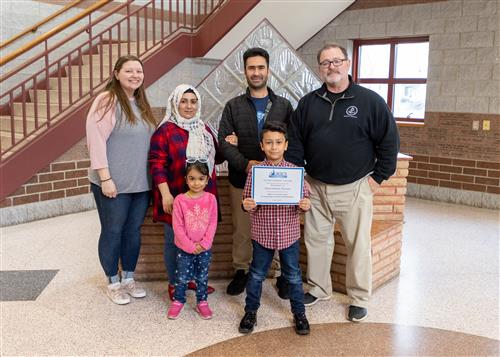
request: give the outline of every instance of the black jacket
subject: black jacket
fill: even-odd
[[[229,176],[229,181],[234,187],[243,188],[247,177],[245,170],[250,160],[257,160],[261,161],[265,158],[260,146],[260,141],[258,137],[256,110],[250,96],[249,88],[246,93],[228,101],[223,111],[219,126],[218,138],[220,148],[225,158],[228,162]],[[268,87],[269,98],[271,101],[272,105],[265,120],[284,122],[288,125],[293,110],[289,101],[285,98],[277,95]],[[225,137],[233,132],[238,136],[238,146],[233,146],[225,141]]]
[[[308,175],[327,184],[348,184],[360,179],[372,172],[373,179],[379,183],[388,178],[395,172],[399,147],[399,135],[395,120],[386,103],[379,95],[372,91],[352,82],[341,97],[332,103],[328,98],[326,84],[303,97],[299,102],[297,108],[293,114],[289,130],[289,146],[285,156],[287,160],[299,166],[304,166]]]

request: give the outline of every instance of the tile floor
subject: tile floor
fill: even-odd
[[[164,282],[152,282],[142,283],[149,295],[126,306],[113,305],[103,293],[106,285],[97,256],[98,218],[95,210],[14,226],[1,228],[0,270],[58,269],[58,273],[35,301],[1,302],[1,355],[157,355],[180,356],[229,339],[241,336],[237,331],[237,325],[242,315],[244,296],[230,297],[224,293],[227,280],[210,281],[217,291],[208,299],[215,313],[213,320],[205,321],[199,318],[192,308],[187,307],[179,320],[171,321],[166,318],[166,286]],[[406,206],[401,275],[376,291],[370,301],[368,322],[437,328],[500,340],[499,325],[499,211],[475,208],[408,198]],[[265,282],[257,332],[292,326],[288,302],[279,299],[270,281]],[[312,324],[345,322],[344,296],[336,293],[332,300],[319,303],[307,309],[308,317]],[[194,295],[190,293],[187,304],[194,306]]]

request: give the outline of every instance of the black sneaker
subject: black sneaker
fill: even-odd
[[[310,333],[310,328],[309,323],[306,317],[305,313],[297,313],[299,314],[294,314],[295,332],[299,335],[306,335]]]
[[[331,295],[330,295],[326,297],[318,298],[314,296],[308,292],[304,294],[304,305],[307,306],[311,306],[318,302],[319,301],[325,300],[329,300],[331,297]]]
[[[352,321],[353,322],[358,322],[362,321],[367,318],[367,309],[365,308],[352,305],[349,306],[348,316],[348,320]]]
[[[248,273],[247,272],[246,274],[244,270],[237,270],[235,275],[232,281],[228,285],[226,290],[227,294],[235,296],[241,294],[245,289],[248,277]]]
[[[288,300],[289,298],[289,288],[288,283],[284,277],[280,276],[278,276],[276,282],[276,286],[278,290],[278,295],[281,299]]]
[[[246,312],[240,323],[239,328],[239,332],[243,334],[247,334],[252,332],[254,328],[254,327],[257,323],[256,314],[256,312]]]

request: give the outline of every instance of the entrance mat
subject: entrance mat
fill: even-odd
[[[17,270],[15,271],[0,271],[0,301],[34,301],[41,293],[54,277],[59,270]]]

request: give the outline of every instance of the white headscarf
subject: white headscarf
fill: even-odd
[[[181,84],[174,89],[168,99],[165,116],[158,126],[159,127],[164,123],[168,121],[189,132],[189,137],[186,152],[186,160],[195,160],[206,161],[208,166],[210,177],[215,167],[215,149],[213,136],[206,130],[205,123],[200,119],[201,109],[201,96],[194,86],[185,84]],[[178,110],[181,99],[184,93],[189,89],[193,91],[198,100],[197,112],[193,118],[187,119],[181,116]]]

